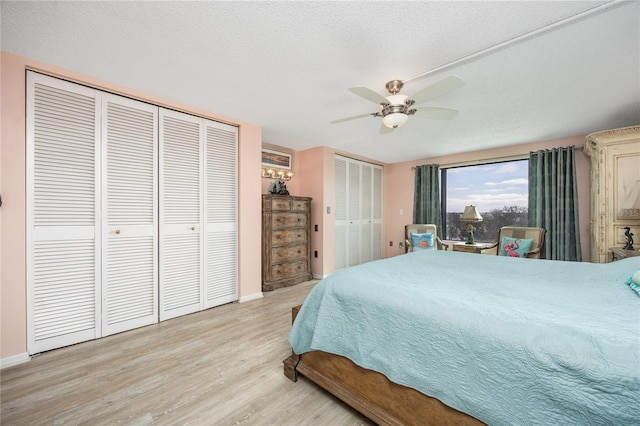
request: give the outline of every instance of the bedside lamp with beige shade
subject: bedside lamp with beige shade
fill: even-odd
[[[464,211],[460,218],[460,221],[468,222],[467,226],[468,236],[467,240],[465,244],[473,245],[475,243],[473,231],[473,222],[481,222],[483,219],[475,206],[471,205],[466,206]]]

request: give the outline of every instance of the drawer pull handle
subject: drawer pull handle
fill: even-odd
[[[114,232],[117,234],[120,234],[121,231],[118,229]]]
[[[298,250],[297,253],[300,254],[301,252],[301,250]]]
[[[301,220],[301,218],[296,219],[298,220],[299,223]]]
[[[190,228],[193,232],[195,229],[195,227],[193,226]]]

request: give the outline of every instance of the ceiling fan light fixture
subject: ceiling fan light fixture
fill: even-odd
[[[397,128],[402,126],[406,123],[408,119],[408,115],[401,113],[392,113],[383,117],[383,121],[384,125],[390,128]]]

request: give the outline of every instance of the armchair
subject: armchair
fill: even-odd
[[[430,233],[433,234],[433,245],[430,247],[426,247],[435,250],[447,250],[449,245],[445,243],[438,237],[437,226],[434,224],[410,224],[405,226],[405,253],[409,252],[414,251],[413,240],[411,234],[426,234]]]
[[[525,227],[507,226],[500,228],[497,242],[483,250],[483,254],[487,253],[495,249],[495,254],[498,255],[539,259],[544,258],[544,241],[546,232],[545,228]],[[531,240],[530,247],[527,248],[528,242],[527,240]],[[505,244],[501,244],[504,237],[505,239]],[[526,241],[523,245],[521,239]]]

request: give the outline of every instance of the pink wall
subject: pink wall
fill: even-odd
[[[1,90],[0,147],[1,157],[0,188],[3,200],[0,241],[0,265],[5,266],[0,269],[0,359],[26,353],[26,289],[25,266],[26,262],[25,219],[25,70],[30,69],[155,104],[239,126],[239,221],[238,225],[239,239],[239,288],[240,298],[250,298],[261,294],[261,275],[259,266],[261,257],[260,245],[255,243],[255,236],[261,234],[261,179],[259,175],[262,132],[260,127],[127,88],[2,51],[1,62]]]
[[[299,166],[296,152],[288,148],[262,142],[262,148],[292,154],[291,171],[295,174],[292,180],[285,182],[290,195],[307,196],[300,193],[301,184],[298,174]],[[261,178],[261,193],[264,194],[268,193],[268,187],[274,179],[266,178]],[[258,174],[264,166],[260,165],[256,172]],[[287,170],[283,168],[282,170]]]
[[[386,165],[384,171],[384,189],[385,257],[395,256],[401,253],[397,243],[404,240],[404,225],[412,223],[413,207],[414,172],[411,167],[424,164],[438,164],[443,165],[479,161],[525,154],[535,150],[570,146],[583,147],[585,136],[576,137],[557,139],[493,149],[465,153]],[[582,256],[584,261],[590,261],[589,239],[590,205],[590,159],[579,149],[576,153],[576,170],[578,185],[580,233]],[[389,247],[389,241],[393,241],[393,247]]]

